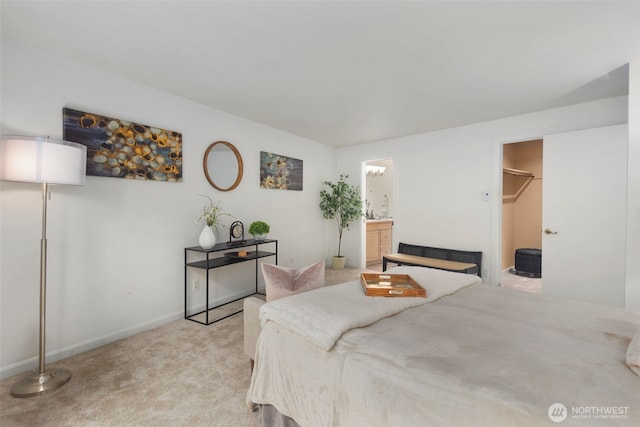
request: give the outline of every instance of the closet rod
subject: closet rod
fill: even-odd
[[[511,168],[508,168],[504,167],[502,172],[509,174],[518,176],[533,177],[534,177],[534,174],[530,172]]]

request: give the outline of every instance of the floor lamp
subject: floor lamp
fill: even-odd
[[[48,184],[84,185],[86,166],[86,146],[76,143],[36,137],[10,136],[1,136],[0,141],[0,180],[10,181],[42,183],[42,233],[40,249],[40,287],[39,370],[17,381],[11,388],[11,395],[15,397],[30,397],[54,390],[67,383],[71,377],[70,371],[61,368],[45,370],[46,279],[47,249],[46,229]]]

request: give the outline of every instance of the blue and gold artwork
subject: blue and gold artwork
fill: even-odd
[[[87,147],[87,162],[86,171],[87,175],[145,180],[181,182],[182,178],[182,137],[180,133],[131,122],[67,108],[63,108],[63,136],[65,140],[82,144]]]
[[[265,152],[260,152],[260,184],[261,188],[269,189],[292,190],[302,191],[303,187],[303,161],[281,155]]]

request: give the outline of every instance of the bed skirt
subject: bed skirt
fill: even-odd
[[[292,419],[280,413],[274,406],[267,404],[261,404],[259,405],[255,405],[254,412],[258,426],[263,427],[300,427],[300,425]]]

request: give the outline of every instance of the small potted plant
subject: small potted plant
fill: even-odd
[[[357,186],[352,186],[346,182],[348,175],[341,174],[338,182],[334,183],[326,180],[323,184],[329,188],[321,190],[320,195],[320,208],[325,219],[336,219],[338,228],[338,250],[337,255],[333,257],[333,269],[343,269],[347,258],[341,255],[341,242],[344,230],[349,228],[350,224],[363,216],[363,202],[360,195],[360,188]]]
[[[263,221],[255,221],[250,224],[249,229],[249,233],[253,235],[256,240],[264,240],[266,236],[270,230],[270,225]]]

